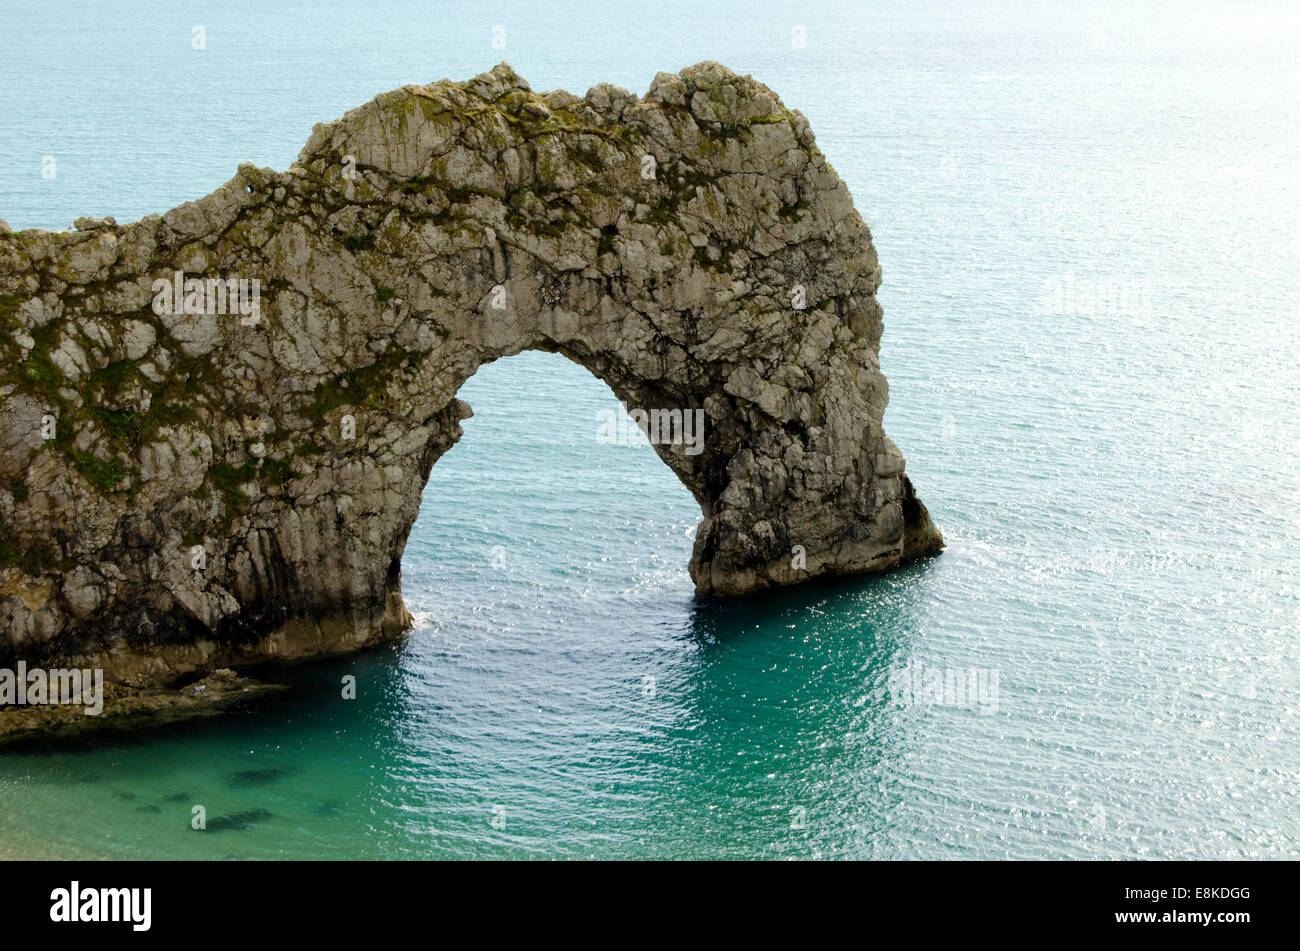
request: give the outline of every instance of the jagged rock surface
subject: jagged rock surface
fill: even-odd
[[[731,596],[820,576],[884,569],[943,546],[881,425],[888,389],[876,358],[882,330],[877,253],[846,188],[817,149],[805,118],[752,79],[710,63],[657,77],[644,99],[604,84],[580,98],[563,92],[535,93],[505,64],[468,82],[403,87],[317,128],[288,172],[246,166],[211,195],[133,224],[78,218],[75,232],[0,234],[0,520],[0,658],[104,665],[109,680],[143,685],[232,664],[353,649],[398,634],[409,622],[400,593],[400,560],[430,467],[459,437],[468,408],[455,393],[482,364],[531,348],[564,353],[607,383],[628,407],[703,409],[707,419],[703,453],[663,444],[654,448],[703,507],[690,567],[699,594]],[[260,319],[250,326],[237,314],[156,314],[154,281],[183,276],[260,281]]]

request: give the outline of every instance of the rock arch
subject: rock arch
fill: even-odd
[[[158,682],[221,665],[348,650],[398,634],[409,622],[400,594],[400,559],[431,466],[459,437],[468,408],[455,393],[481,364],[531,348],[560,352],[591,370],[630,408],[704,413],[703,450],[662,443],[655,450],[700,503],[703,515],[689,569],[700,595],[732,596],[820,576],[879,570],[943,546],[881,425],[888,389],[876,358],[882,329],[877,258],[867,229],[802,117],[756,81],[707,62],[673,75],[659,73],[644,99],[602,84],[583,97],[535,93],[505,63],[469,82],[402,87],[316,129],[288,172],[247,166],[211,195],[133,224],[81,218],[75,232],[0,234],[0,319],[6,324],[0,386],[0,658],[93,660],[120,682]]]

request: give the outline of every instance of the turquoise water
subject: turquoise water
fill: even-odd
[[[1296,857],[1300,838],[1300,586],[1297,170],[1300,166],[1300,14],[1292,4],[1133,3],[1118,3],[739,5],[655,4],[337,4],[6,4],[0,44],[7,80],[0,92],[0,215],[14,227],[65,228],[82,213],[135,218],[211,191],[244,159],[285,169],[316,123],[403,83],[468,77],[505,58],[539,90],[611,81],[643,92],[655,73],[711,58],[759,78],[805,114],[873,230],[885,275],[883,366],[893,389],[886,423],[950,549],[893,574],[721,605],[694,604],[686,564],[698,508],[649,448],[599,444],[596,416],[614,397],[585,371],[555,355],[524,354],[484,368],[460,394],[476,408],[462,441],[435,466],[403,564],[405,593],[418,625],[402,646],[291,671],[293,693],[231,717],[61,750],[0,753],[0,855],[158,857],[532,857],[1195,858]],[[998,688],[971,701],[907,702],[897,672],[976,670]],[[207,808],[208,832],[188,828],[194,804]],[[341,700],[341,678],[357,676],[358,699]],[[191,49],[194,25],[206,27],[206,50]],[[41,178],[43,156],[56,158],[56,178]],[[492,48],[493,25],[505,26],[505,50]]]

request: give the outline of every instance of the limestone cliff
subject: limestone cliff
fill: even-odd
[[[458,438],[469,409],[455,394],[481,364],[531,348],[559,352],[590,369],[629,407],[705,412],[703,452],[663,441],[654,448],[700,503],[703,514],[689,568],[700,595],[730,596],[822,576],[884,569],[943,546],[881,425],[888,389],[876,358],[882,331],[877,254],[846,188],[817,149],[805,118],[752,79],[709,63],[657,77],[644,99],[604,84],[580,98],[563,92],[536,93],[505,64],[469,82],[402,87],[316,129],[287,172],[242,165],[232,180],[206,197],[132,224],[81,218],[74,232],[23,231],[0,236],[0,661],[94,663],[121,683],[157,683],[227,665],[347,650],[396,635],[409,623],[400,592],[400,559],[431,466]]]

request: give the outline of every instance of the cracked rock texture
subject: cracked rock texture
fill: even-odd
[[[562,353],[604,380],[629,408],[705,411],[704,451],[663,443],[654,449],[699,502],[703,513],[689,567],[699,595],[731,596],[820,577],[884,569],[943,545],[881,424],[888,392],[877,358],[882,329],[877,253],[846,188],[818,150],[806,120],[764,86],[711,62],[658,77],[643,98],[604,84],[580,98],[564,92],[536,93],[505,64],[468,82],[402,87],[316,129],[287,172],[245,165],[213,194],[135,223],[79,218],[73,232],[0,233],[0,660],[104,666],[108,680],[141,687],[247,662],[347,651],[398,635],[410,622],[400,594],[400,559],[432,464],[458,440],[469,409],[455,394],[481,364],[531,348]],[[184,278],[259,281],[258,313],[156,313],[155,281]]]

